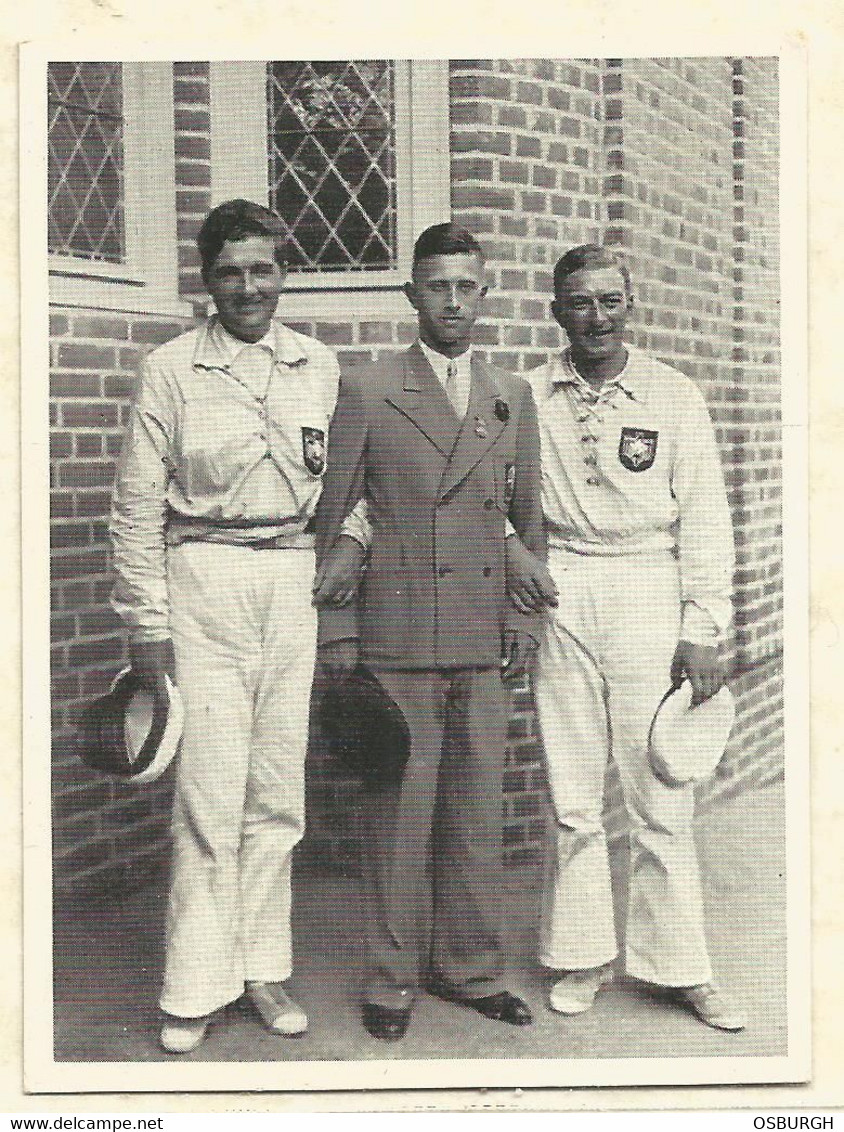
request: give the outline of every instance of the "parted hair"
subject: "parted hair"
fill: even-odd
[[[475,254],[483,263],[485,258],[483,251],[475,237],[467,230],[450,221],[431,226],[422,232],[415,243],[413,257],[413,266],[424,259],[442,255]]]
[[[554,295],[558,296],[567,277],[584,268],[613,268],[618,270],[622,276],[627,294],[631,294],[631,282],[629,269],[624,259],[612,249],[596,244],[587,244],[575,247],[566,252],[558,261],[554,269],[553,277]]]
[[[275,258],[280,267],[285,265],[286,229],[280,217],[264,206],[242,199],[234,199],[220,204],[209,212],[202,224],[196,239],[202,266],[202,276],[206,277],[227,241],[238,241],[253,236],[269,237],[273,240],[275,248]]]

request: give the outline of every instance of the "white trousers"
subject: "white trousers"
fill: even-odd
[[[687,986],[708,981],[712,977],[704,934],[702,893],[693,830],[694,800],[692,786],[674,788],[663,785],[652,773],[646,752],[652,718],[670,683],[670,666],[679,637],[680,607],[678,565],[670,551],[618,557],[589,557],[558,550],[550,552],[549,566],[560,594],[539,653],[536,696],[555,818],[555,844],[548,861],[540,935],[540,962],[553,969],[570,970],[598,966],[614,959],[618,952],[606,837],[602,817],[606,763],[611,753],[617,763],[629,826],[629,880],[624,932],[626,972],[634,977],[663,986]]]
[[[178,765],[173,818],[173,864],[166,933],[166,958],[161,1008],[181,1018],[204,1015],[240,997],[246,980],[283,981],[291,976],[291,852],[304,833],[304,768],[316,640],[316,613],[310,602],[315,559],[312,550],[261,549],[190,541],[168,551],[168,580],[177,680],[185,707],[185,723]]]

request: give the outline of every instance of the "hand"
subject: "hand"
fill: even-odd
[[[557,607],[557,588],[545,564],[525,546],[517,535],[510,535],[505,540],[507,557],[506,566],[507,588],[508,595],[519,612],[526,614],[538,613],[546,606]]]
[[[366,550],[356,539],[342,534],[327,555],[317,571],[312,588],[313,604],[338,608],[347,605],[355,595],[359,586],[367,554]]]
[[[517,630],[507,630],[504,634],[502,666],[502,679],[507,681],[520,679],[528,673],[533,665],[538,645],[535,639],[528,633]]]
[[[700,645],[682,640],[677,645],[671,668],[671,684],[677,688],[685,675],[691,681],[693,691],[692,706],[697,706],[718,692],[725,682],[725,672],[719,656],[718,646]]]
[[[175,683],[175,658],[172,640],[167,639],[159,641],[130,643],[129,650],[131,667],[140,687],[154,694],[161,693],[166,695],[165,675],[169,676],[172,682]]]
[[[359,642],[357,638],[349,638],[325,643],[319,647],[319,660],[329,678],[334,681],[340,681],[346,678],[356,667],[359,661]]]

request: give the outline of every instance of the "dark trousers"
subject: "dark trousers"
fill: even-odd
[[[374,669],[381,683],[405,715],[411,738],[410,756],[401,782],[372,789],[365,796],[366,843],[364,854],[368,933],[372,967],[364,995],[366,1001],[388,1007],[410,1006],[426,972],[437,974],[462,996],[482,997],[502,990],[502,783],[510,700],[497,669],[459,669],[396,671]]]

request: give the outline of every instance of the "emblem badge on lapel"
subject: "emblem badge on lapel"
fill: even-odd
[[[494,409],[495,415],[500,422],[505,423],[508,421],[510,414],[509,407],[506,401],[500,398],[495,400]]]
[[[322,475],[325,469],[326,463],[325,434],[323,430],[306,427],[302,427],[302,442],[304,463],[310,473],[317,476]]]
[[[508,508],[512,501],[515,488],[516,468],[515,463],[507,463],[505,466],[505,502]]]
[[[627,427],[622,427],[619,449],[619,458],[622,465],[631,472],[642,472],[651,468],[654,462],[657,449],[658,431]]]

